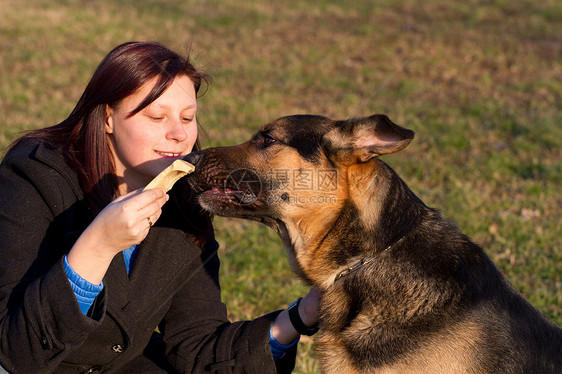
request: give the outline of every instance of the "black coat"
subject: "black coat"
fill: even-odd
[[[212,240],[203,250],[195,245],[182,230],[183,219],[178,201],[172,190],[170,199],[163,209],[163,214],[139,247],[135,263],[128,277],[122,255],[116,255],[103,279],[104,287],[87,316],[82,314],[63,268],[63,258],[93,218],[84,198],[76,175],[63,160],[60,153],[36,141],[27,140],[17,146],[5,157],[0,166],[0,323],[1,329],[0,364],[11,373],[62,373],[105,372],[110,373],[171,372],[170,364],[181,373],[251,373],[262,374],[292,371],[297,349],[291,350],[275,365],[269,347],[269,328],[278,311],[252,321],[230,323],[227,319],[225,306],[221,303],[218,275],[219,264],[216,241]],[[155,364],[148,356],[157,356],[159,351],[166,351],[168,364]],[[148,343],[158,335],[153,334],[157,325],[162,337],[160,345]]]

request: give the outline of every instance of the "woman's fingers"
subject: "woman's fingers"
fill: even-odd
[[[148,199],[144,199],[140,202],[141,206],[138,211],[140,216],[145,218],[150,227],[158,220],[162,212],[162,206],[168,201],[169,197],[164,190],[160,189],[152,189],[142,192],[139,196],[139,200],[143,194],[148,196]],[[146,204],[143,207],[142,204]]]
[[[299,312],[302,312],[301,317],[303,321],[307,326],[311,326],[317,323],[319,318],[319,304],[323,293],[319,288],[312,287],[309,292],[303,299],[299,307]]]
[[[145,220],[149,217],[155,218],[152,220],[153,224],[159,217],[159,214],[163,205],[165,204],[168,199],[168,195],[161,189],[151,189],[146,191],[138,190],[134,191],[126,195],[122,195],[123,199],[118,198],[111,203],[117,208],[118,214],[122,215],[126,220],[130,220],[129,224],[132,225],[144,219]]]
[[[162,207],[168,199],[168,195],[161,189],[152,189],[147,191],[137,190],[119,197],[112,202],[100,213],[96,219],[97,223],[95,226],[102,236],[103,233],[104,242],[110,243],[110,247],[117,251],[123,250],[134,244],[140,243],[146,236],[151,226],[154,225],[161,215]]]
[[[146,190],[140,189],[135,190],[127,194],[120,196],[114,200],[113,200],[111,204],[115,204],[124,203],[129,204],[133,207],[139,210],[150,204],[156,200],[164,199],[162,205],[167,201],[167,196],[166,192],[162,189],[155,188],[155,189]]]

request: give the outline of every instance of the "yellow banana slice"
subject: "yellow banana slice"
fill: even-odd
[[[185,161],[181,160],[175,160],[173,163],[156,176],[144,189],[144,190],[156,188],[162,188],[167,192],[172,188],[175,182],[184,176],[194,171],[195,167],[191,164]]]

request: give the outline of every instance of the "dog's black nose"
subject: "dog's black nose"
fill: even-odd
[[[188,162],[195,166],[196,166],[199,161],[200,161],[202,157],[201,152],[192,152],[183,157],[183,160]]]

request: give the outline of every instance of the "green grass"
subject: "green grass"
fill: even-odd
[[[113,46],[128,40],[156,40],[180,51],[191,47],[198,65],[213,75],[214,83],[200,102],[201,137],[205,147],[245,141],[260,124],[290,113],[312,113],[341,118],[379,113],[387,113],[395,122],[416,131],[416,140],[404,151],[384,158],[427,204],[439,209],[485,249],[523,295],[560,326],[562,321],[562,161],[562,46],[561,5],[556,1],[429,1],[395,0],[323,1],[312,4],[294,0],[275,4],[265,1],[130,0],[117,3],[108,1],[0,0],[0,131],[0,150],[7,146],[21,130],[46,126],[62,120],[70,112],[98,62]],[[290,273],[280,241],[271,230],[254,223],[216,218],[217,235],[222,247],[222,286],[232,319],[251,318],[287,305],[307,289]],[[296,372],[318,373],[311,343],[303,343]]]

